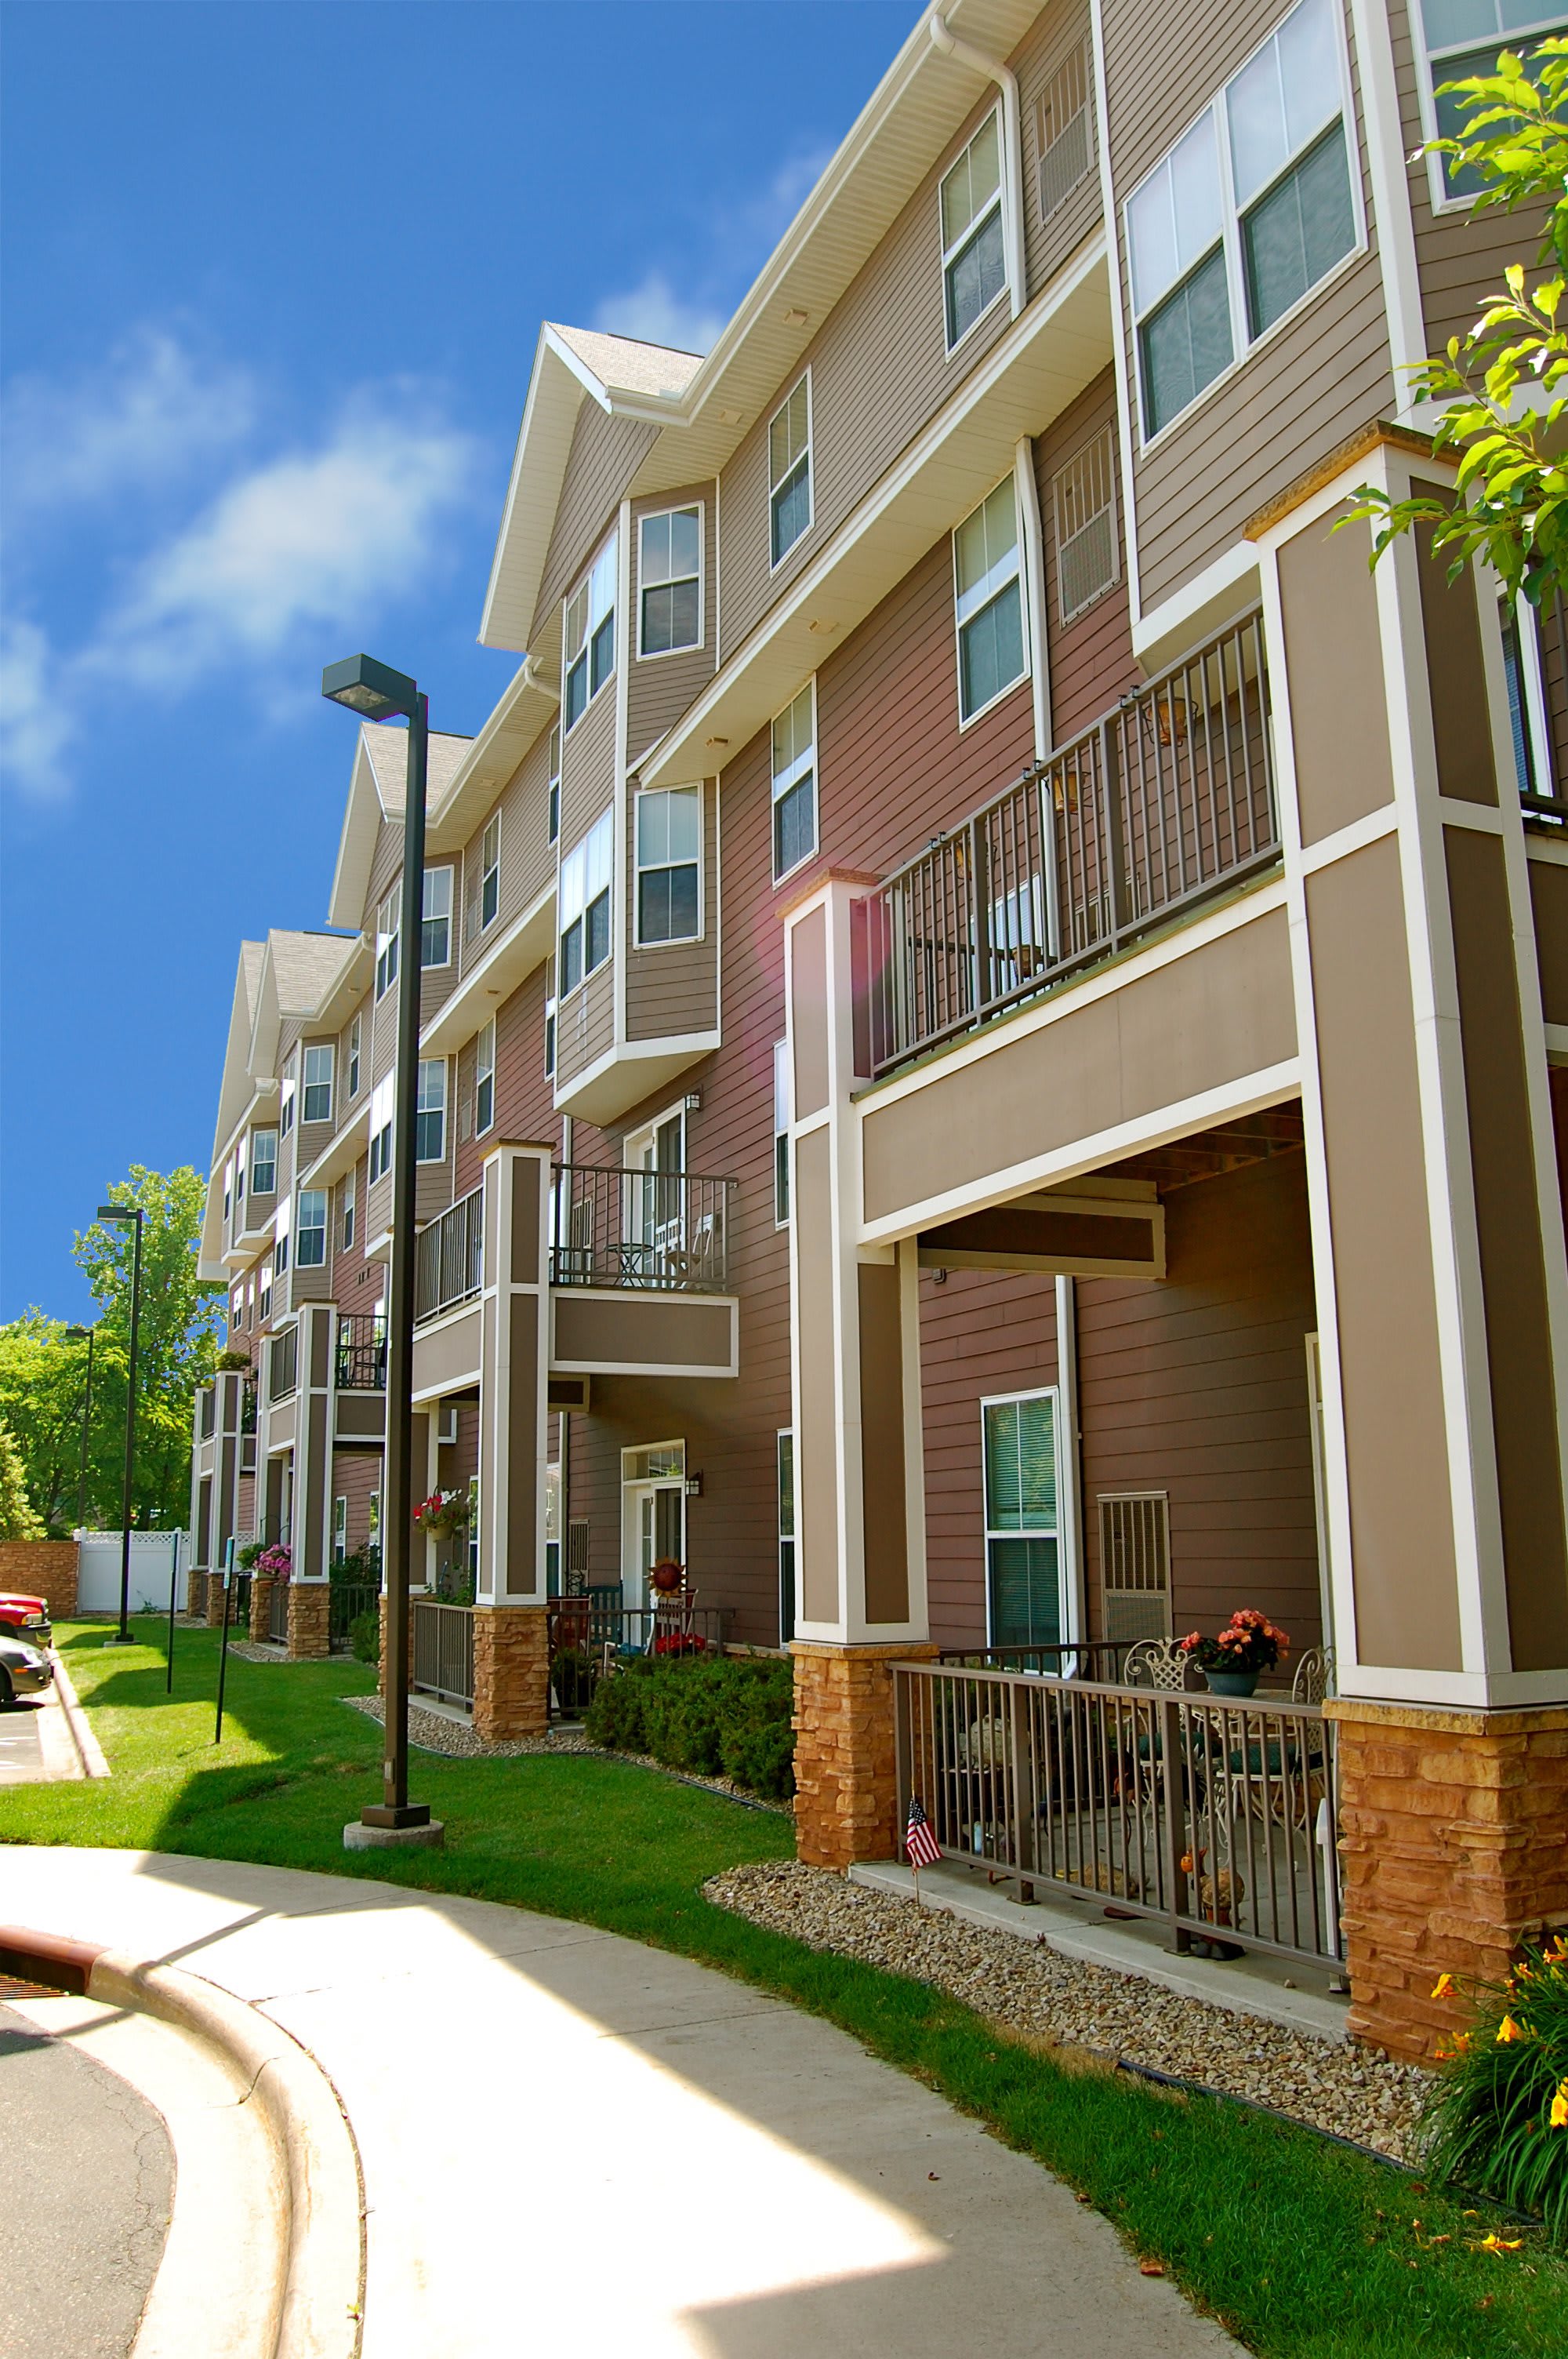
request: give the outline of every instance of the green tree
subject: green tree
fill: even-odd
[[[29,1504],[21,1453],[9,1429],[0,1421],[0,1540],[26,1540],[45,1538],[44,1526]]]
[[[86,1343],[69,1341],[66,1322],[48,1317],[35,1306],[16,1320],[0,1327],[0,1414],[19,1453],[27,1493],[49,1537],[63,1537],[75,1523],[78,1501],[81,1419],[85,1403]],[[100,1370],[96,1347],[93,1370],[95,1389]]]
[[[1433,450],[1459,455],[1455,496],[1452,501],[1422,497],[1395,501],[1373,485],[1358,486],[1347,522],[1359,518],[1374,524],[1373,565],[1396,538],[1418,526],[1431,527],[1433,546],[1451,552],[1454,577],[1476,556],[1492,565],[1511,596],[1524,595],[1539,607],[1561,594],[1568,573],[1568,482],[1559,423],[1568,404],[1568,332],[1557,323],[1568,269],[1568,39],[1552,38],[1531,45],[1529,56],[1504,50],[1494,73],[1443,85],[1459,97],[1465,123],[1458,136],[1432,141],[1427,148],[1480,177],[1477,209],[1548,201],[1548,222],[1535,266],[1546,273],[1531,286],[1524,264],[1507,268],[1505,288],[1488,299],[1472,328],[1411,373],[1416,392],[1443,408],[1433,433]]]

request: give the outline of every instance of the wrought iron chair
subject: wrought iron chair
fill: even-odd
[[[1335,1661],[1333,1648],[1325,1646],[1306,1648],[1299,1659],[1292,1685],[1292,1701],[1317,1705],[1335,1691]]]
[[[1188,1658],[1176,1641],[1170,1639],[1144,1639],[1129,1647],[1123,1669],[1123,1683],[1130,1686],[1148,1687],[1166,1691],[1181,1691],[1185,1686]]]

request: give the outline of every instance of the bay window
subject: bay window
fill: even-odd
[[[301,1119],[307,1123],[329,1121],[332,1113],[333,1049],[330,1043],[306,1047],[303,1055],[303,1084]]]
[[[499,810],[492,816],[483,832],[481,856],[480,925],[481,931],[493,921],[498,912],[499,902],[501,832],[501,815]]]
[[[375,979],[375,997],[379,1001],[395,982],[399,960],[400,899],[399,888],[395,888],[384,899],[378,910]]]
[[[609,958],[611,944],[611,893],[613,872],[613,811],[606,811],[560,864],[559,994],[564,998]]]
[[[446,1158],[447,1061],[443,1059],[419,1060],[416,1108],[416,1157],[419,1163],[439,1163]]]
[[[1465,110],[1461,97],[1451,92],[1439,93],[1444,83],[1492,75],[1504,48],[1527,56],[1532,42],[1522,36],[1562,35],[1568,27],[1563,11],[1543,12],[1538,0],[1422,0],[1421,16],[1427,62],[1427,87],[1422,95],[1430,102],[1430,123],[1437,136],[1463,136]],[[1484,186],[1481,174],[1446,157],[1431,159],[1438,201],[1469,200]]]
[[[390,1169],[393,1136],[395,1078],[390,1074],[375,1086],[372,1095],[369,1117],[368,1183],[373,1184]]]
[[[643,516],[640,520],[639,578],[640,605],[640,654],[645,658],[701,645],[700,558],[701,509],[696,506]]]
[[[816,846],[816,815],[815,725],[815,683],[813,679],[772,723],[772,779],[773,875],[777,882],[812,855]]]
[[[299,1268],[323,1266],[326,1261],[327,1217],[328,1197],[326,1190],[304,1190],[299,1194],[296,1245],[297,1265]]]
[[[637,919],[639,943],[649,944],[697,939],[701,933],[700,867],[702,849],[702,788],[695,786],[640,792],[636,797]]]
[[[566,608],[563,647],[563,723],[568,734],[613,670],[615,659],[615,607],[618,536],[612,532]]]
[[[450,866],[425,870],[423,885],[421,943],[421,968],[438,968],[449,963],[453,872]]]
[[[956,530],[953,540],[960,718],[965,723],[974,718],[1025,675],[1027,669],[1021,573],[1020,536],[1014,480],[1010,474]]]
[[[276,1176],[277,1133],[271,1129],[254,1133],[252,1143],[252,1195],[274,1193],[276,1190]]]
[[[479,1033],[476,1047],[474,1108],[474,1131],[476,1136],[483,1136],[492,1125],[494,1118],[495,1071],[495,1020],[492,1017]]]

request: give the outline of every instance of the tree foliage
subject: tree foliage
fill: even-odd
[[[28,1500],[22,1457],[14,1436],[5,1422],[0,1422],[0,1541],[37,1539],[45,1537],[44,1527]]]
[[[1450,552],[1454,577],[1475,557],[1492,566],[1512,597],[1522,593],[1539,607],[1560,594],[1568,577],[1568,482],[1560,422],[1568,405],[1568,330],[1559,324],[1568,266],[1568,38],[1549,38],[1532,45],[1528,58],[1504,50],[1494,72],[1443,85],[1459,96],[1465,118],[1459,136],[1432,141],[1427,149],[1480,175],[1476,209],[1549,201],[1548,222],[1535,266],[1545,273],[1532,284],[1523,264],[1512,266],[1470,330],[1411,373],[1416,393],[1442,408],[1433,434],[1434,451],[1458,455],[1456,497],[1451,502],[1426,496],[1396,501],[1374,485],[1358,486],[1351,516],[1374,525],[1373,564],[1400,533],[1430,525],[1433,547]]]

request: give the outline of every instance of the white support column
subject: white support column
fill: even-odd
[[[500,1143],[485,1159],[480,1448],[480,1556],[474,1619],[474,1730],[484,1738],[502,1739],[541,1732],[548,1722],[546,1527],[550,1305],[548,1281],[551,1150],[543,1145]]]

